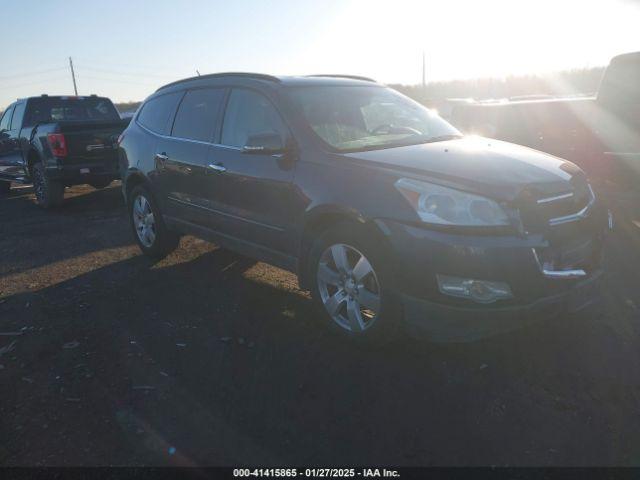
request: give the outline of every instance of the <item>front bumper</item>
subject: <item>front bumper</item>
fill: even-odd
[[[541,320],[555,318],[564,313],[575,313],[597,305],[601,301],[600,290],[602,272],[600,269],[585,280],[575,283],[570,289],[558,294],[536,300],[527,304],[488,308],[464,307],[440,304],[402,294],[405,319],[408,329],[416,336],[425,336],[433,342],[469,342],[518,329]]]
[[[535,321],[568,312],[578,311],[598,301],[601,273],[602,242],[608,225],[606,212],[596,212],[588,218],[574,224],[557,228],[552,232],[525,235],[475,235],[444,232],[387,220],[377,222],[389,243],[394,266],[394,284],[403,301],[405,321],[412,332],[426,334],[432,341],[470,341],[519,328]],[[440,293],[435,274],[508,283],[514,297],[489,304],[481,304],[465,298],[457,298]],[[590,253],[586,276],[580,279],[562,278],[550,278],[543,273],[539,257],[554,249],[562,249],[570,256],[587,248]]]

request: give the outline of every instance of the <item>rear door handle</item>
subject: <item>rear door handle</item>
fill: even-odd
[[[222,173],[226,172],[226,167],[220,164],[216,164],[210,163],[207,167],[208,169],[217,173]]]

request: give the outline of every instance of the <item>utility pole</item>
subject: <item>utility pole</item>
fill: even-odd
[[[69,61],[72,77],[75,95],[78,96],[78,93],[76,81],[74,69],[72,59],[73,58],[69,57]]]
[[[422,89],[424,95],[426,92],[426,62],[425,53],[423,50],[422,55]]]

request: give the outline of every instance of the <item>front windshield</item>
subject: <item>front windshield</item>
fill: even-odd
[[[325,142],[339,151],[349,151],[368,150],[422,143],[453,138],[461,136],[460,132],[428,109],[393,90],[378,86],[329,86],[325,87],[295,87],[290,90],[290,95],[313,131]]]

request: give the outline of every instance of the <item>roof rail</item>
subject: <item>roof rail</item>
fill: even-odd
[[[211,78],[226,77],[242,77],[255,79],[260,80],[264,80],[276,82],[280,83],[280,79],[274,76],[265,74],[242,72],[223,72],[221,73],[217,73],[195,76],[179,80],[165,85],[159,88],[158,88],[157,92],[168,87],[194,80],[199,80]]]
[[[354,75],[332,74],[315,74],[311,75],[307,75],[307,77],[319,77],[340,78],[358,80],[370,82],[377,83],[374,79],[367,77]]]

